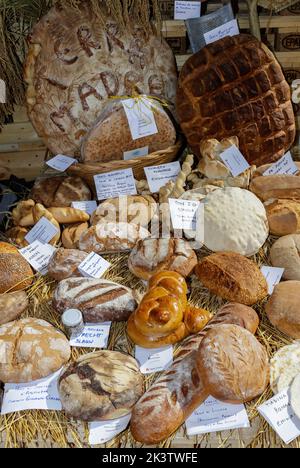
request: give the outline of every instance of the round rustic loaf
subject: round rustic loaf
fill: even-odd
[[[260,165],[277,160],[284,155],[291,146],[295,137],[295,122],[292,104],[290,100],[291,94],[289,86],[285,79],[281,68],[274,56],[267,48],[253,36],[241,34],[233,37],[226,37],[206,46],[188,60],[181,71],[177,93],[177,113],[183,130],[194,153],[200,156],[200,143],[202,139],[211,137],[219,140],[234,135],[238,137],[241,151],[250,164]]]
[[[266,313],[271,323],[282,332],[295,339],[300,339],[300,310],[299,306],[300,300],[300,281],[286,281],[278,284],[275,288],[266,306]]]
[[[220,252],[206,257],[201,261],[195,269],[195,273],[206,288],[212,293],[226,300],[247,305],[252,305],[266,297],[268,293],[268,288],[266,280],[256,263],[239,254],[232,252]]]
[[[41,179],[36,181],[31,192],[31,196],[35,202],[43,205],[48,208],[51,207],[69,207],[73,201],[89,201],[92,197],[91,191],[85,182],[79,177],[50,177],[52,178]]]
[[[124,416],[129,413],[134,405],[143,393],[143,378],[136,360],[132,357],[119,352],[114,351],[102,350],[102,351],[91,353],[78,358],[76,362],[72,363],[64,369],[59,379],[58,387],[61,400],[64,411],[71,417],[81,420],[88,421],[98,421],[116,419]]]
[[[78,270],[78,266],[85,260],[88,255],[88,253],[73,249],[65,249],[61,248],[56,251],[52,257],[48,266],[48,275],[52,278],[57,281],[61,281],[64,279],[72,277],[77,277],[82,276]]]
[[[46,321],[33,318],[28,318],[9,323],[0,327],[0,380],[6,383],[24,383],[29,382],[43,378],[57,371],[69,360],[71,352],[69,342],[63,334]]]
[[[291,234],[295,234],[300,233],[300,200],[285,200],[276,200],[270,203],[266,204],[266,210],[271,234],[278,236],[285,236]]]
[[[0,296],[0,325],[8,323],[19,318],[22,313],[26,310],[29,304],[27,294],[23,291],[15,291],[17,292],[2,294]]]
[[[221,325],[210,330],[203,339],[200,345],[197,355],[197,369],[205,387],[210,395],[219,400],[229,403],[236,404],[248,402],[261,395],[265,390],[269,382],[269,362],[266,350],[250,332],[236,325]]]
[[[7,292],[12,292],[25,289],[31,285],[33,280],[33,272],[29,264],[20,254],[17,249],[12,245],[4,242],[0,242],[0,294]]]
[[[37,132],[54,154],[60,153],[79,156],[81,143],[83,138],[106,106],[111,96],[119,96],[132,95],[134,91],[143,94],[161,96],[174,103],[176,94],[177,74],[173,53],[167,43],[159,36],[153,33],[147,36],[139,25],[133,25],[122,32],[118,24],[109,18],[104,22],[91,12],[90,2],[81,2],[81,6],[76,9],[63,8],[61,4],[52,8],[34,27],[30,36],[28,57],[25,66],[25,80],[28,84],[27,95],[28,114]]]
[[[287,280],[295,280],[300,281],[300,234],[294,234],[279,238],[272,246],[270,252],[270,256],[271,262],[273,267],[285,268],[283,278]]]
[[[213,251],[230,251],[239,253],[243,255],[250,256],[256,254],[268,238],[269,230],[266,212],[265,208],[260,200],[253,194],[247,190],[242,189],[235,187],[229,187],[223,189],[217,190],[207,195],[204,202],[204,242],[206,247]]]
[[[285,199],[287,200],[300,199],[300,176],[281,174],[281,175],[261,176],[256,177],[252,179],[250,186],[250,190],[260,199],[265,202],[272,199]]]

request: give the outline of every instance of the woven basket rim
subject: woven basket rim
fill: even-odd
[[[257,5],[277,13],[297,3],[299,3],[299,0],[257,0]]]

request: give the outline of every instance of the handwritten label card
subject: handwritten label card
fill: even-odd
[[[87,277],[98,279],[102,277],[105,272],[110,268],[111,264],[102,257],[99,255],[95,253],[91,253],[86,258],[78,267],[79,272],[84,276]]]
[[[100,324],[95,324],[89,323],[85,324],[83,332],[79,335],[75,337],[71,337],[70,342],[71,347],[95,348],[99,348],[103,349],[107,348],[108,340],[111,326],[111,322],[104,322]]]
[[[93,422],[89,423],[89,441],[90,445],[98,445],[103,444],[109,441],[124,431],[127,427],[129,423],[131,418],[131,413],[121,418],[109,421],[97,422]]]
[[[281,159],[275,163],[268,169],[264,172],[263,176],[278,175],[282,174],[291,175],[296,175],[299,171],[294,161],[290,152],[287,152]]]
[[[167,369],[173,362],[173,347],[171,346],[153,349],[148,349],[137,346],[135,348],[135,359],[139,362],[140,366],[140,370],[142,374],[149,374],[162,371]]]
[[[136,195],[137,193],[136,185],[132,169],[128,169],[115,171],[108,173],[101,174],[94,176],[95,183],[96,187],[98,200],[104,200],[110,198],[115,198],[119,197],[123,195]]]
[[[250,424],[244,405],[233,405],[221,402],[210,396],[198,409],[194,411],[190,417],[186,421],[186,427],[188,436],[207,433],[216,432],[240,428],[246,428],[250,427]]]
[[[85,212],[90,215],[92,215],[97,208],[97,202],[95,201],[82,201],[78,202],[72,202],[71,207],[72,205],[72,208],[78,209]]]
[[[153,166],[144,168],[148,183],[151,193],[155,193],[159,192],[160,188],[166,185],[170,181],[176,181],[176,180],[181,169],[179,161],[174,162],[165,164],[158,166]]]
[[[19,250],[20,254],[29,262],[33,269],[37,271],[43,275],[46,275],[48,271],[48,266],[51,259],[56,250],[54,247],[48,244],[43,244],[39,241],[35,241],[30,245],[24,248]]]
[[[189,19],[198,18],[201,16],[201,2],[199,1],[179,1],[175,0],[175,4],[174,19],[177,20],[185,20]]]
[[[195,201],[176,199],[169,199],[170,211],[172,221],[173,229],[196,230],[197,227],[198,215],[201,205],[199,201]],[[203,211],[204,213],[204,206],[202,203]]]
[[[300,421],[292,409],[290,402],[290,392],[288,388],[282,392],[278,394],[258,408],[259,413],[264,417],[274,430],[287,445],[300,436]]]
[[[37,240],[41,242],[42,243],[46,244],[52,240],[58,232],[58,230],[47,218],[43,217],[36,224],[28,233],[25,237],[26,241],[30,244]]]
[[[152,108],[152,103],[145,98],[136,100],[134,99],[128,99],[121,102],[124,108],[130,129],[133,141],[135,140],[152,135],[157,134],[158,132],[154,114]]]
[[[285,269],[283,268],[272,267],[266,266],[262,266],[261,269],[262,274],[263,274],[266,279],[268,286],[268,293],[271,295],[273,292],[276,285],[279,284],[284,273]]]
[[[143,157],[148,156],[149,152],[149,148],[148,146],[144,146],[146,147],[136,149],[131,151],[124,152],[124,160],[129,160]]]
[[[60,411],[62,408],[57,386],[59,376],[62,370],[60,370],[55,373],[43,379],[24,384],[5,384],[3,400],[1,412],[2,415],[12,413],[19,411],[36,409],[45,410],[53,410]]]
[[[220,157],[223,161],[226,166],[231,172],[233,176],[233,177],[237,177],[248,169],[250,168],[250,166],[238,148],[234,145],[232,145],[232,146],[220,154]]]
[[[50,167],[60,172],[64,172],[65,171],[72,165],[78,162],[77,161],[77,160],[71,157],[59,154],[53,158],[48,161],[46,161],[46,164]]]
[[[207,45],[214,42],[227,36],[232,36],[239,35],[240,33],[237,20],[235,19],[234,19],[204,34],[204,39]]]

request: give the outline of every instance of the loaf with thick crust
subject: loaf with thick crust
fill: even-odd
[[[81,223],[77,224],[68,226],[63,230],[62,235],[62,242],[63,246],[67,249],[77,249],[78,247],[79,240],[82,234],[86,232],[89,228],[89,227],[88,223]]]
[[[300,177],[291,175],[273,175],[271,176],[259,176],[253,179],[250,185],[250,190],[259,198],[264,202],[273,199],[300,199]]]
[[[35,202],[43,205],[48,208],[51,207],[69,207],[72,202],[81,201],[89,201],[92,197],[91,191],[85,182],[79,177],[50,177],[52,178],[41,179],[36,181],[31,192],[31,196]]]
[[[0,242],[0,294],[8,292],[12,292],[25,289],[31,285],[33,281],[33,272],[28,262],[21,255],[16,247],[8,243]]]
[[[88,221],[89,221],[90,216],[85,212],[81,210],[69,207],[51,207],[53,208],[48,208],[48,210],[53,216],[56,221],[61,224],[65,224],[84,223]]]
[[[27,295],[24,291],[15,291],[17,292],[2,294],[0,296],[0,325],[13,321],[20,317],[23,312],[27,309],[29,305],[29,301]]]
[[[72,277],[78,277],[82,276],[78,270],[78,266],[85,260],[88,255],[88,253],[73,249],[65,249],[61,248],[56,251],[52,257],[48,266],[48,275],[52,278],[57,281],[61,281],[64,279]]]
[[[300,339],[300,310],[299,306],[300,300],[300,281],[286,281],[278,284],[275,288],[266,306],[266,313],[271,323],[282,332],[295,339]]]
[[[266,210],[271,234],[278,236],[284,236],[292,234],[300,234],[300,199],[296,200],[280,199],[266,204]]]
[[[270,256],[271,262],[274,267],[284,268],[283,278],[287,280],[295,280],[300,281],[300,234],[294,234],[281,237],[275,242],[271,248],[270,252]]]

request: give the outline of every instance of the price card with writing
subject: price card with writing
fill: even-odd
[[[119,197],[123,195],[136,195],[137,193],[136,185],[132,169],[119,170],[107,173],[101,174],[94,176],[95,183],[96,187],[98,200],[104,200],[110,198],[115,198]]]
[[[258,408],[259,413],[264,417],[274,430],[287,445],[300,436],[300,421],[292,409],[290,402],[290,393],[289,389],[286,389],[269,400]]]
[[[86,323],[83,331],[80,335],[75,337],[71,337],[70,342],[71,347],[95,348],[99,348],[103,349],[107,348],[107,345],[111,326],[111,322],[105,322],[98,324]]]
[[[158,131],[155,119],[154,113],[152,109],[152,103],[145,98],[141,99],[128,99],[121,102],[124,108],[130,129],[131,133],[132,139],[135,140],[159,133]]]
[[[65,171],[72,165],[78,162],[77,161],[77,160],[71,157],[63,155],[60,154],[49,160],[45,162],[48,166],[60,172],[64,172]]]
[[[240,33],[238,25],[237,20],[234,19],[204,34],[204,38],[205,42],[207,45],[214,42],[227,36],[232,36],[239,35]]]
[[[287,152],[281,159],[275,163],[268,169],[263,173],[264,176],[277,175],[283,174],[290,175],[296,175],[299,171],[294,161],[290,152]]]
[[[198,18],[201,16],[201,2],[199,1],[190,1],[186,0],[180,1],[175,0],[175,4],[174,19],[177,20],[185,20],[189,19]]]
[[[45,244],[49,242],[55,237],[58,232],[58,230],[47,218],[43,217],[42,217],[28,233],[25,237],[26,241],[30,244],[37,240]]]
[[[105,272],[110,268],[111,264],[102,257],[99,255],[95,253],[91,253],[86,258],[78,267],[79,272],[84,276],[87,277],[98,279],[102,277]]]
[[[109,441],[124,431],[127,427],[129,423],[131,418],[131,414],[126,415],[121,418],[109,421],[97,422],[93,422],[89,423],[89,445],[100,445],[105,443]]]
[[[279,284],[284,273],[285,269],[283,268],[272,267],[266,266],[261,266],[261,271],[265,277],[268,285],[268,293],[271,295],[273,292],[276,285]]]
[[[147,156],[149,155],[149,147],[147,146],[142,148],[141,148],[130,151],[124,152],[124,160],[128,160],[135,159]]]
[[[19,250],[20,254],[29,262],[33,269],[37,271],[43,275],[46,275],[48,271],[48,266],[51,259],[56,250],[54,247],[48,244],[43,244],[38,241],[36,241],[24,248]]]
[[[168,368],[172,364],[173,360],[173,347],[171,346],[161,347],[163,348],[149,349],[143,348],[139,346],[135,346],[135,359],[139,362],[140,366],[140,370],[142,374],[149,374],[162,371]]]
[[[194,201],[177,199],[169,199],[170,211],[172,223],[174,229],[196,230],[199,213],[202,206],[204,212],[204,205],[198,201]]]
[[[82,201],[78,202],[72,202],[72,204],[71,206],[76,209],[78,209],[85,212],[90,215],[92,215],[97,208],[97,202],[95,201]]]
[[[233,177],[237,177],[245,171],[250,168],[250,166],[238,148],[234,145],[232,145],[232,146],[220,154],[220,157],[223,161],[226,166],[231,172],[233,176]]]
[[[199,434],[216,432],[240,428],[246,428],[250,427],[250,424],[244,405],[233,405],[221,402],[210,396],[198,409],[194,411],[190,417],[186,421],[186,427],[188,436],[191,436]]]
[[[147,179],[151,193],[155,193],[159,192],[160,188],[166,185],[170,181],[176,181],[176,180],[181,169],[179,161],[174,162],[165,164],[157,166],[153,166],[144,168]]]
[[[12,413],[19,411],[36,409],[45,410],[54,410],[58,411],[62,409],[62,407],[58,391],[58,380],[61,370],[60,370],[46,378],[24,384],[5,384],[3,400],[1,412],[2,415]]]

